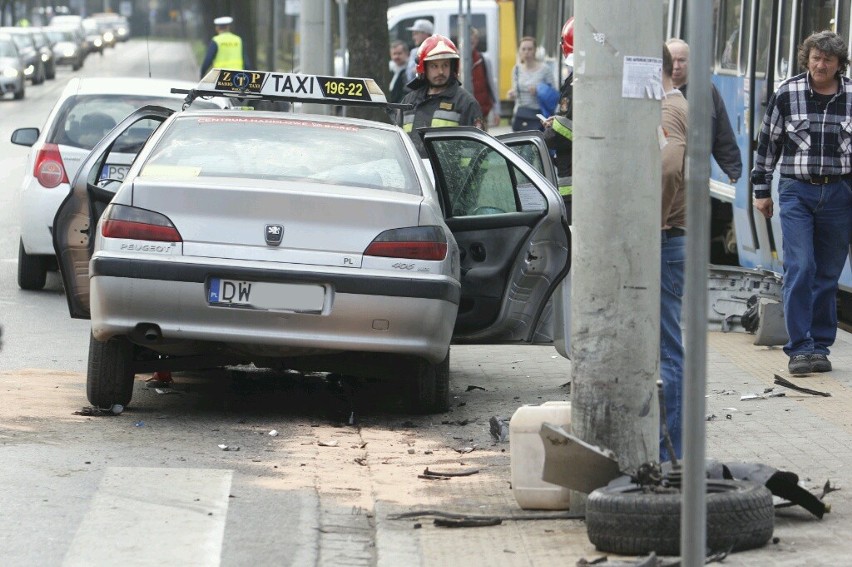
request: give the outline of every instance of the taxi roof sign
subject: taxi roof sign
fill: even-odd
[[[210,70],[194,89],[188,91],[175,89],[171,91],[187,94],[187,104],[199,96],[219,96],[276,101],[301,102],[312,102],[324,104],[377,106],[394,110],[406,108],[410,106],[388,102],[382,90],[372,78],[335,77],[295,73],[288,73],[248,70],[217,69]]]

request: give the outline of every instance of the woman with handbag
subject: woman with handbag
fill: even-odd
[[[520,41],[518,51],[518,61],[513,69],[512,80],[512,87],[507,94],[508,98],[515,101],[512,122],[512,130],[514,131],[542,129],[542,125],[536,114],[540,113],[541,109],[537,94],[539,85],[543,83],[555,89],[554,80],[550,68],[537,60],[535,52],[536,48],[535,39],[526,35]],[[553,110],[549,109],[548,116]]]

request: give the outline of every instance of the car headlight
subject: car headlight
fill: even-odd
[[[108,42],[113,40],[114,38],[114,36],[112,32],[106,32],[104,35],[104,39]]]
[[[43,54],[42,53],[41,58],[43,62],[47,62],[49,59],[50,58],[49,55],[45,54]]]
[[[72,57],[76,54],[76,49],[72,48],[67,48],[63,51],[63,55],[66,57]]]
[[[94,41],[94,45],[97,47],[101,47],[103,42],[102,41],[100,38],[96,38]]]
[[[25,75],[31,75],[34,73],[35,69],[34,65],[28,65],[25,69],[24,71]]]
[[[19,73],[17,69],[11,67],[7,67],[2,70],[2,75],[7,78],[13,78],[17,77]]]

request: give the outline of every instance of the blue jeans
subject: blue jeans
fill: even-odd
[[[660,376],[663,383],[667,428],[677,458],[682,458],[682,428],[684,351],[681,327],[681,313],[684,284],[685,251],[686,237],[682,236],[670,238],[664,232],[661,236],[661,282],[660,305]],[[670,458],[661,434],[660,443],[660,452],[661,462]]]
[[[808,354],[829,354],[829,348],[835,340],[837,327],[836,300],[839,278],[849,251],[850,232],[852,228],[852,188],[844,181],[821,185],[813,185],[782,177],[779,186],[780,217],[783,239],[783,295],[785,319],[789,340],[783,349],[787,355]]]

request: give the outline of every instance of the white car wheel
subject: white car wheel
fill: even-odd
[[[19,242],[18,267],[18,284],[21,289],[28,290],[42,290],[46,282],[47,264],[46,259],[41,256],[27,254],[23,246],[23,242]]]

